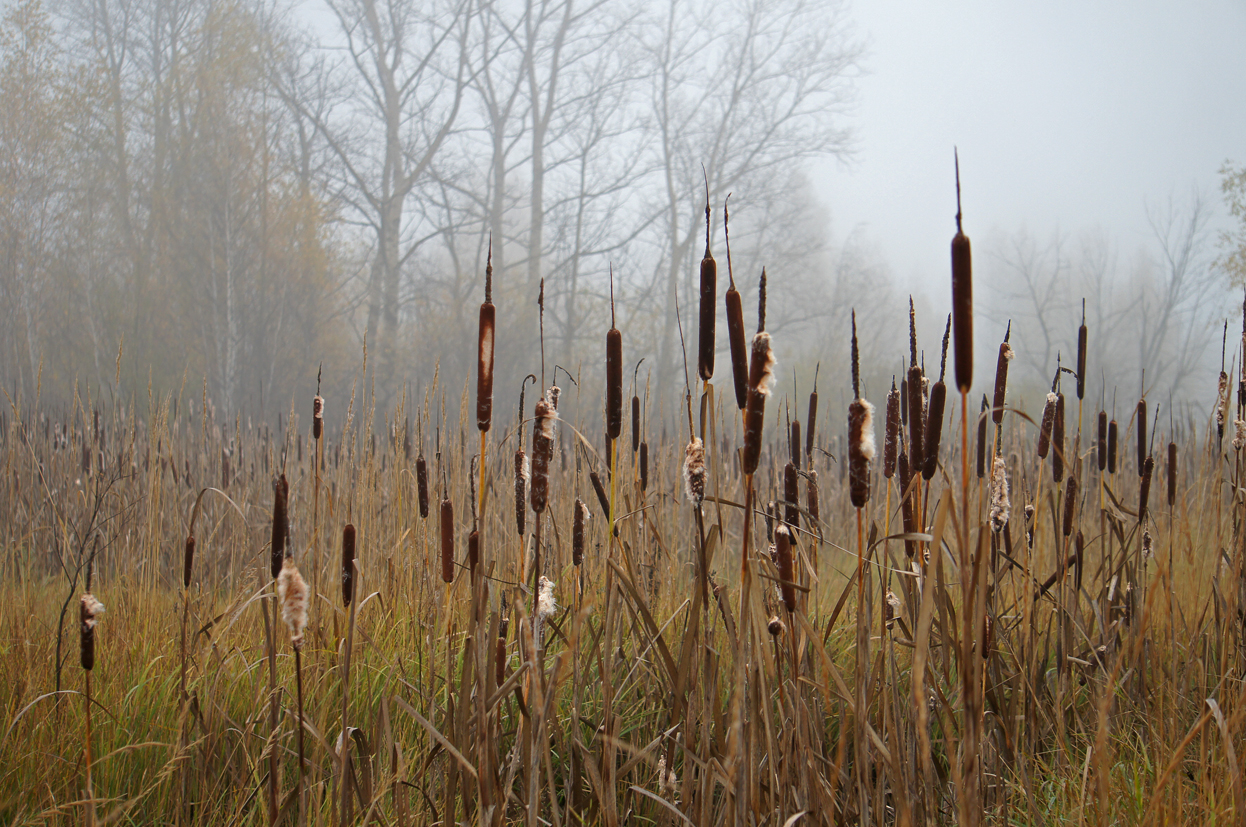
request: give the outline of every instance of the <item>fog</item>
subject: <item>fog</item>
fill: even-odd
[[[934,373],[948,300],[948,243],[956,227],[952,147],[959,147],[966,231],[975,243],[980,387],[987,387],[997,341],[1012,321],[1019,390],[1049,385],[1058,353],[1068,365],[1084,298],[1091,332],[1094,395],[1175,394],[1206,410],[1224,319],[1240,319],[1217,233],[1237,227],[1220,198],[1221,164],[1243,158],[1246,9],[1231,3],[1048,5],[799,2],[479,3],[340,0],[277,5],[263,0],[60,0],[47,6],[8,0],[0,49],[3,147],[0,378],[13,402],[92,396],[204,399],[220,413],[264,417],[306,407],[318,384],[337,407],[365,394],[381,413],[436,391],[455,409],[474,373],[476,318],[491,253],[498,318],[498,406],[512,410],[522,376],[565,368],[589,397],[600,383],[604,332],[614,318],[656,416],[676,409],[684,386],[677,308],[686,340],[696,342],[697,267],[704,251],[707,190],[719,296],[716,384],[731,384],[721,296],[734,275],[752,328],[762,267],[770,278],[767,323],[779,353],[781,393],[810,389],[815,370],[833,410],[847,393],[849,315],[857,310],[866,392],[880,398],[907,352],[908,295],[913,294],[923,359]],[[722,217],[730,194],[730,270]]]

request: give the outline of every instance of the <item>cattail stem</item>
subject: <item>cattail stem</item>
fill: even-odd
[[[297,786],[299,801],[299,824],[306,824],[306,803],[304,786],[306,771],[306,763],[304,741],[304,713],[303,688],[301,662],[301,647],[295,645],[294,650],[295,657],[296,687],[298,724],[297,738],[298,760]]]

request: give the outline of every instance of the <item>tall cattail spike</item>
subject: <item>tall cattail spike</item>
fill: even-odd
[[[858,340],[855,319],[855,308],[851,313],[851,326],[852,330],[851,347],[851,355],[852,377],[854,398],[860,398],[859,363],[859,357]]]
[[[758,333],[765,331],[766,327],[765,323],[766,305],[767,274],[764,266],[763,268],[759,283],[758,314]]]
[[[915,317],[915,310],[912,296],[910,294],[909,301],[909,326],[910,348],[910,367],[916,366],[918,362],[916,338]]]
[[[488,247],[486,270],[485,296],[484,303],[491,303],[493,269],[491,260],[492,244],[492,235],[490,232]]]
[[[939,379],[940,382],[944,381],[946,369],[946,363],[949,343],[951,332],[952,316],[949,312],[942,341],[941,352],[941,361]]]

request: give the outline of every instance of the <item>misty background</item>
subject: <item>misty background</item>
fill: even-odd
[[[1083,299],[1090,332],[1089,396],[1119,394],[1123,411],[1141,392],[1204,414],[1214,398],[1223,323],[1230,321],[1229,359],[1240,332],[1246,190],[1245,162],[1246,12],[1240,4],[1052,4],[1026,11],[984,2],[857,4],[820,0],[609,2],[473,0],[341,0],[293,3],[248,0],[7,0],[0,33],[0,379],[13,404],[91,396],[205,398],[218,416],[262,419],[309,407],[321,364],[330,414],[366,391],[382,414],[404,397],[419,401],[435,379],[453,411],[474,382],[476,325],[491,237],[497,319],[497,409],[514,412],[522,377],[542,368],[537,296],[544,278],[544,360],[547,382],[558,364],[579,381],[583,416],[597,411],[612,283],[629,374],[640,358],[652,417],[671,413],[682,397],[684,371],[675,314],[692,342],[707,185],[720,298],[716,385],[730,386],[721,295],[729,282],[722,207],[729,192],[732,270],[752,329],[760,270],[769,274],[767,321],[779,358],[780,393],[811,390],[814,373],[834,424],[847,404],[849,315],[856,308],[867,395],[879,402],[907,352],[908,295],[913,295],[927,373],[936,373],[949,296],[949,244],[956,210],[951,147],[960,147],[966,231],[974,242],[978,355],[975,395],[990,385],[995,351],[1009,321],[1017,356],[1010,383],[1023,396],[1050,384],[1059,352],[1071,366]]]

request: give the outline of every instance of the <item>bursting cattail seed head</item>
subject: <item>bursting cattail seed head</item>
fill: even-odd
[[[104,605],[90,592],[86,592],[80,598],[80,666],[87,671],[92,671],[95,660],[95,629],[105,609]]]
[[[481,304],[479,314],[478,341],[477,391],[477,426],[479,431],[487,432],[491,425],[494,369],[495,307],[491,300],[492,267],[490,242],[490,252],[486,270],[485,301]]]
[[[292,646],[301,649],[308,620],[308,609],[309,591],[306,583],[291,558],[286,558],[277,581],[278,595],[282,618],[290,633]]]
[[[973,323],[971,246],[968,237],[963,233],[960,200],[959,165],[956,157],[957,212],[956,217],[957,231],[951,243],[952,275],[952,305],[955,336],[955,367],[957,386],[962,392],[967,392],[972,384],[973,362]]]
[[[283,473],[274,483],[274,504],[272,516],[272,523],[270,553],[270,569],[272,578],[276,579],[280,572],[283,564],[288,538],[289,525],[288,518],[288,496],[289,486]]]
[[[531,504],[533,511],[540,515],[545,509],[548,501],[549,485],[549,470],[554,444],[554,423],[557,415],[545,400],[539,400],[535,407],[532,443],[533,448],[530,486]]]
[[[1009,519],[1010,507],[1009,486],[1004,458],[997,456],[994,460],[991,480],[990,497],[991,502],[990,519],[991,528],[997,534],[1001,533],[1006,527]]]
[[[896,468],[900,421],[900,395],[893,378],[892,387],[887,397],[885,420],[884,456],[883,469],[884,478],[891,479],[895,472]]]
[[[869,461],[875,456],[875,445],[872,419],[873,407],[867,400],[857,398],[849,405],[849,471],[851,500],[854,507],[861,508],[868,502],[870,481]]]
[[[352,524],[348,524],[343,528],[342,547],[341,570],[342,598],[344,606],[349,607],[353,601],[356,566],[356,529]]]
[[[683,468],[683,473],[686,495],[693,504],[699,507],[704,498],[706,477],[705,452],[703,441],[695,435],[686,447]]]
[[[580,566],[583,561],[585,542],[585,530],[586,522],[590,515],[587,505],[580,499],[576,498],[574,507],[572,541],[572,561],[575,566]]]
[[[514,458],[514,499],[517,533],[522,537],[525,532],[525,521],[527,506],[527,493],[530,474],[529,460],[521,447],[516,450]]]
[[[886,629],[892,629],[902,604],[898,596],[892,590],[888,589],[885,594],[883,609],[884,613],[883,617],[884,623]]]
[[[553,594],[554,582],[545,576],[540,576],[538,583],[539,583],[537,608],[537,615],[539,620],[544,621],[556,613],[557,609]]]
[[[313,438],[317,440],[321,439],[323,434],[323,424],[324,400],[320,395],[316,395],[313,400]]]
[[[440,540],[441,574],[443,582],[450,584],[454,579],[454,518],[452,501],[447,496],[441,501],[440,510]]]
[[[1234,420],[1234,436],[1232,442],[1233,447],[1236,451],[1240,451],[1246,444],[1246,420],[1239,418]]]
[[[776,563],[780,579],[780,590],[785,608],[790,612],[794,612],[796,608],[796,592],[794,582],[794,571],[791,534],[785,525],[779,524],[775,530],[775,541]]]
[[[776,616],[771,616],[767,623],[767,632],[773,637],[779,637],[783,632],[785,627],[781,620]]]

